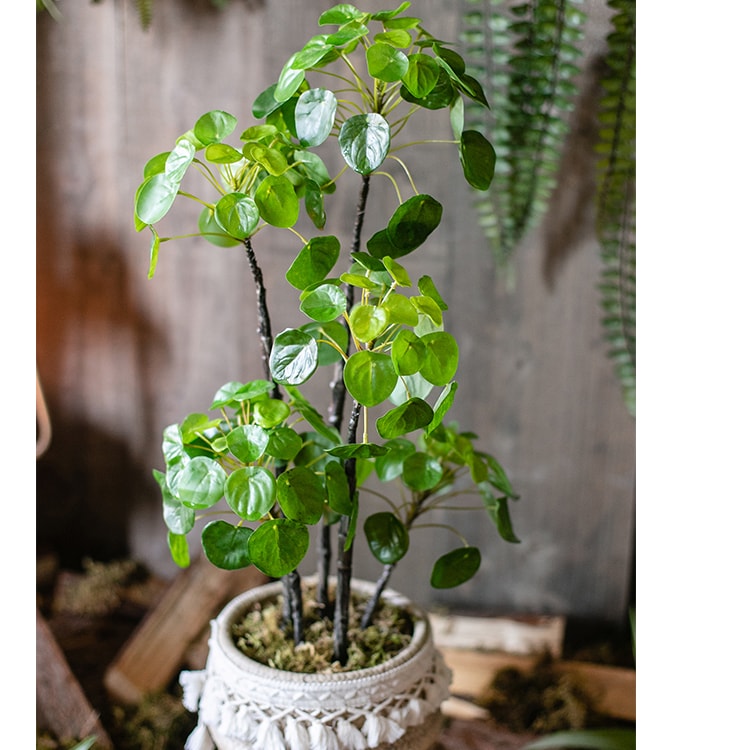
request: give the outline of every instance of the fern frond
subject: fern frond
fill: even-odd
[[[555,186],[564,142],[568,132],[566,113],[571,110],[578,91],[576,80],[579,70],[575,62],[581,55],[580,43],[585,14],[572,5],[579,0],[533,0],[506,7],[497,0],[465,0],[462,16],[467,65],[486,89],[491,108],[489,112],[472,105],[467,108],[466,117],[470,127],[482,127],[490,136],[497,154],[495,177],[489,191],[475,200],[480,222],[500,265],[506,266],[516,246],[543,215]]]
[[[153,0],[135,0],[141,26],[144,31],[149,28],[151,24],[153,16]]]
[[[612,19],[613,31],[607,38],[606,70],[602,83],[603,92],[599,112],[600,129],[597,150],[601,155],[597,168],[597,202],[596,229],[603,263],[602,280],[600,288],[605,336],[621,385],[626,406],[631,414],[635,415],[636,364],[635,271],[635,0],[607,0],[614,13]]]

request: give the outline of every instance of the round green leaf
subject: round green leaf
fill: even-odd
[[[226,481],[226,495],[227,503],[237,516],[248,521],[258,521],[269,512],[274,505],[276,481],[272,473],[263,467],[251,466],[235,470]]]
[[[317,523],[321,517],[326,496],[321,480],[312,470],[300,466],[288,470],[280,474],[277,479],[277,498],[280,506],[284,513],[289,519],[310,525]]]
[[[205,155],[207,161],[220,164],[229,164],[239,162],[242,158],[242,154],[235,148],[226,144],[220,143],[216,143],[208,145]]]
[[[402,559],[409,549],[409,537],[407,529],[401,521],[391,512],[381,512],[369,516],[364,522],[364,530],[370,550],[378,561],[385,565],[391,565]]]
[[[286,156],[278,150],[255,142],[249,142],[243,148],[243,155],[251,162],[256,162],[262,166],[270,175],[278,176],[285,173],[289,167]]]
[[[331,132],[335,119],[338,102],[335,95],[330,90],[317,88],[302,92],[295,106],[295,122],[298,140],[304,147],[314,147],[323,143]]]
[[[271,432],[269,439],[269,443],[266,449],[267,454],[284,461],[290,461],[294,459],[303,447],[303,440],[294,430],[288,427],[280,427]]]
[[[462,132],[460,147],[460,158],[465,178],[472,187],[484,191],[488,189],[494,176],[496,156],[493,146],[481,133],[471,130]]]
[[[179,189],[179,184],[170,179],[165,173],[157,173],[144,181],[136,193],[135,215],[146,224],[154,224],[164,217],[173,204]]]
[[[409,27],[408,24],[401,27],[394,25],[387,24],[389,31],[379,33],[374,36],[374,41],[384,43],[392,47],[407,48],[411,46],[412,42],[412,35],[405,29]],[[408,67],[408,58],[406,61]]]
[[[311,377],[317,366],[317,342],[313,336],[299,329],[287,329],[275,338],[269,361],[272,376],[277,383],[284,385],[298,385],[303,383]]]
[[[397,254],[390,257],[398,257],[408,254],[425,242],[428,236],[439,226],[442,216],[442,205],[429,195],[421,194],[410,198],[398,207],[389,221],[387,229],[388,236],[392,244],[397,250]]]
[[[433,417],[433,411],[429,404],[420,398],[415,397],[389,411],[376,421],[376,427],[382,438],[388,440],[429,425]]]
[[[300,310],[314,321],[324,323],[333,321],[345,312],[347,305],[346,295],[337,284],[325,283],[315,287],[308,292],[304,292],[301,298]]]
[[[282,518],[264,522],[251,536],[248,545],[251,561],[260,571],[273,578],[281,578],[294,570],[303,561],[309,545],[309,534],[306,526],[297,522]]]
[[[386,157],[390,146],[390,130],[387,120],[377,113],[354,115],[345,121],[340,130],[339,137],[339,143],[342,155],[348,166],[357,173],[364,175],[370,174],[380,166]]]
[[[336,236],[318,236],[311,239],[301,250],[286,273],[286,280],[297,289],[302,290],[325,279],[334,267],[338,259],[340,251],[340,242]]]
[[[263,428],[255,424],[241,425],[233,429],[227,436],[227,444],[229,449],[236,458],[243,463],[249,464],[255,462],[263,455],[269,440],[268,435]]]
[[[365,350],[354,353],[348,360],[344,368],[344,381],[347,389],[354,399],[364,406],[372,407],[386,400],[395,386],[398,378],[389,356]]]
[[[435,563],[431,576],[431,587],[442,589],[455,587],[472,578],[479,568],[481,563],[480,551],[475,547],[462,547],[440,557]]]
[[[253,418],[256,424],[265,429],[269,429],[282,423],[289,415],[291,410],[288,404],[280,399],[267,398],[257,401],[253,405]]]
[[[226,473],[217,462],[207,457],[198,456],[189,460],[177,479],[177,494],[181,502],[191,508],[200,509],[211,507],[219,501],[224,494],[224,486],[226,479]]]
[[[443,386],[450,382],[456,373],[458,367],[459,351],[457,342],[451,334],[443,331],[431,332],[420,338],[426,349],[425,359],[419,373],[429,382],[435,385]]]
[[[196,150],[194,145],[186,138],[180,138],[168,156],[165,163],[165,174],[173,181],[179,184],[193,160]]]
[[[389,324],[396,324],[412,326],[416,326],[419,321],[419,316],[417,310],[412,304],[409,297],[393,292],[381,303],[381,307],[387,311]]]
[[[385,309],[371,305],[356,304],[352,309],[349,316],[349,323],[352,333],[357,340],[364,343],[372,341],[378,337],[386,328],[388,321],[387,313]]]
[[[300,328],[315,337],[318,344],[318,366],[324,366],[336,363],[341,360],[341,354],[339,350],[345,350],[348,343],[348,331],[340,321],[332,321],[327,323],[309,323]]]
[[[200,213],[198,223],[199,229],[203,237],[209,242],[219,247],[234,247],[242,241],[228,235],[223,228],[218,223],[215,218],[215,211],[208,207],[204,207]]]
[[[215,520],[205,526],[201,535],[201,543],[206,557],[212,564],[221,569],[230,570],[235,570],[247,567],[251,564],[248,543],[254,530],[245,527],[232,525],[222,520]]]
[[[230,193],[222,197],[215,206],[215,217],[218,225],[229,235],[238,239],[243,239],[250,236],[255,229],[259,221],[259,211],[254,201],[243,193]]]
[[[153,475],[161,489],[163,502],[162,506],[163,518],[169,531],[175,534],[182,535],[186,534],[194,527],[195,519],[195,511],[181,503],[172,493],[167,484],[165,475],[161,472],[154,470]]]
[[[438,80],[440,69],[438,63],[430,56],[420,53],[415,53],[408,56],[408,69],[403,78],[403,83],[407,90],[416,98],[422,98],[427,96],[435,86]]]
[[[406,86],[402,86],[400,92],[403,99],[410,103],[416,104],[428,110],[437,110],[452,106],[456,100],[460,99],[455,86],[451,79],[450,75],[443,69],[439,69],[436,83],[432,88],[429,93],[422,97],[418,97],[413,95]]]
[[[392,343],[391,356],[397,374],[402,375],[412,375],[419,371],[423,365],[426,355],[426,348],[420,338],[410,330],[406,329],[401,329]]]
[[[443,472],[440,462],[435,458],[423,452],[415,452],[407,457],[403,463],[403,469],[402,478],[405,485],[413,490],[422,491],[431,489],[437,485],[442,477]]]
[[[316,35],[307,42],[302,49],[293,55],[289,62],[290,67],[297,70],[306,70],[313,67],[329,53],[334,47],[327,42],[327,35]]]
[[[387,43],[381,41],[377,41],[368,48],[366,55],[368,71],[372,77],[388,82],[394,82],[402,79],[409,67],[409,61],[405,54]],[[410,40],[410,35],[406,32],[406,37]]]
[[[266,380],[255,380],[244,384],[234,381],[224,384],[216,393],[210,409],[213,410],[228,406],[237,409],[240,402],[247,401],[252,401],[262,397],[269,393],[273,388],[273,384]]]
[[[369,442],[367,443],[349,443],[331,448],[327,452],[332,456],[343,459],[348,459],[352,458],[361,459],[365,459],[374,458],[385,454],[388,450],[383,446]]]
[[[293,67],[294,57],[291,57],[283,67],[276,85],[273,91],[273,96],[276,101],[283,104],[294,95],[305,80],[305,71]]]
[[[285,176],[268,175],[259,185],[255,194],[255,201],[262,219],[275,227],[286,228],[291,227],[296,223],[299,213],[299,201],[294,188],[290,181]]]
[[[281,107],[284,100],[277,100],[275,96],[276,86],[275,82],[258,95],[254,101],[252,107],[252,114],[256,119],[263,120]]]
[[[215,110],[205,114],[198,119],[193,128],[193,132],[196,138],[204,145],[215,143],[221,141],[231,134],[236,126],[237,120],[233,115],[219,110]]]

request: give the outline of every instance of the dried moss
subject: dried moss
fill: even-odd
[[[159,693],[148,696],[136,706],[112,706],[112,719],[113,723],[112,738],[119,750],[183,750],[186,739],[195,724],[195,718],[184,707],[179,698],[168,693]]]
[[[304,592],[303,627],[304,641],[295,647],[289,628],[283,623],[281,597],[269,602],[256,604],[241,621],[233,626],[233,634],[236,645],[244,653],[258,662],[277,669],[306,673],[324,673],[348,671],[371,667],[385,662],[409,644],[413,631],[413,621],[405,610],[384,603],[379,607],[370,626],[362,631],[358,627],[367,600],[353,593],[350,614],[348,661],[345,667],[333,659],[334,650],[333,625],[329,618],[320,617],[312,597],[312,590],[306,588]]]

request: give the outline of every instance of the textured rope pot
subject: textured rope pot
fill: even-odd
[[[407,610],[414,620],[414,632],[410,644],[389,660],[378,666],[349,672],[305,674],[275,669],[250,659],[236,647],[230,630],[255,603],[279,596],[283,587],[279,581],[248,591],[232,600],[212,622],[207,662],[204,670],[181,673],[180,679],[184,692],[183,703],[189,710],[198,712],[198,725],[187,741],[186,750],[364,750],[370,748],[406,750],[425,750],[433,745],[441,729],[440,704],[449,697],[450,672],[434,645],[427,615],[404,597],[390,590],[385,592],[384,599]],[[356,580],[351,583],[353,592],[367,594],[373,590],[371,584]]]

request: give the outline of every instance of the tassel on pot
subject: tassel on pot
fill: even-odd
[[[329,726],[317,721],[312,723],[309,730],[310,742],[310,750],[344,750],[341,745],[335,732]]]
[[[405,729],[396,722],[385,717],[374,714],[369,714],[365,721],[362,732],[366,736],[369,747],[373,748],[382,743],[392,743],[399,739],[405,733]]]
[[[215,750],[215,745],[210,735],[206,726],[202,723],[198,723],[196,727],[187,738],[185,746],[185,750]]]
[[[349,750],[367,750],[367,743],[361,732],[351,722],[344,719],[339,719],[336,724],[336,732],[341,745]]]
[[[273,719],[267,718],[262,721],[258,727],[257,731],[256,740],[257,745],[264,750],[287,750],[282,731]]]
[[[306,728],[300,721],[296,721],[292,716],[287,716],[285,724],[285,729],[284,734],[289,750],[310,750],[310,740],[308,732]]]
[[[184,671],[179,674],[179,682],[183,691],[183,696],[182,700],[183,704],[188,711],[194,712],[198,712],[198,705],[206,679],[206,674],[204,669],[197,671]]]

